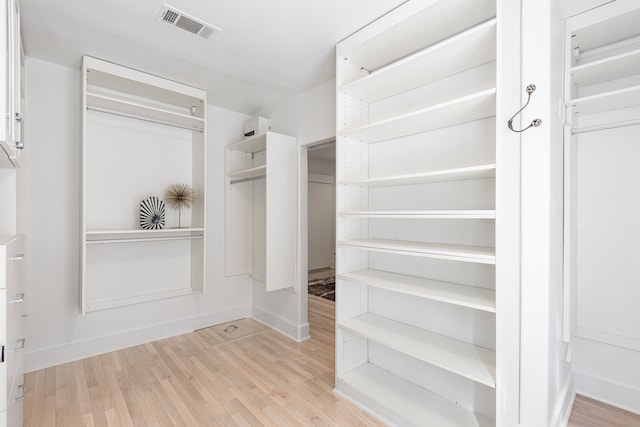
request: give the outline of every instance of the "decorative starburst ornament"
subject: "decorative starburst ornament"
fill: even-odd
[[[192,206],[194,199],[194,193],[192,189],[189,185],[182,183],[177,183],[169,186],[165,191],[164,198],[167,204],[172,208],[178,210],[179,218],[179,229],[181,226],[181,210],[184,208],[189,208]]]

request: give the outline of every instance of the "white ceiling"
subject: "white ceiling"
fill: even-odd
[[[400,4],[405,0],[166,0],[170,6],[224,30],[207,40],[154,20],[165,0],[22,0],[22,31],[26,55],[79,69],[81,54],[87,54],[207,89],[209,103],[251,115],[277,104],[287,97],[311,88],[334,77],[335,73],[334,47],[337,42]]]

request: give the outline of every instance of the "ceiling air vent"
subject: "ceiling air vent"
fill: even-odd
[[[221,29],[197,19],[176,9],[164,3],[159,13],[156,20],[168,24],[186,31],[190,33],[207,39],[214,33],[221,31]]]

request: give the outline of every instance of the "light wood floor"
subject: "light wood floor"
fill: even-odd
[[[304,343],[297,343],[251,319],[242,320],[151,343],[26,374],[26,397],[24,403],[24,426],[31,426],[260,426],[384,426],[375,418],[334,394],[334,302],[310,296],[309,310],[312,338]]]
[[[381,422],[332,393],[334,382],[334,303],[317,297],[309,296],[309,310],[312,338],[304,343],[297,343],[251,319],[240,320],[184,335],[26,374],[26,396],[24,404],[24,426],[262,426],[384,426]],[[577,395],[567,427],[640,427],[640,416],[579,395]]]
[[[567,427],[640,427],[640,415],[629,412],[603,403],[577,394],[575,399],[570,418]]]

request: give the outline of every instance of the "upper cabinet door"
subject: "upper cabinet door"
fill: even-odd
[[[0,19],[0,44],[6,48],[0,52],[0,79],[4,84],[0,85],[0,105],[4,107],[4,113],[5,119],[0,121],[0,167],[11,168],[20,166],[20,156],[24,146],[24,120],[22,114],[22,55],[20,29],[20,16],[18,0],[7,0],[6,9],[2,8]]]

